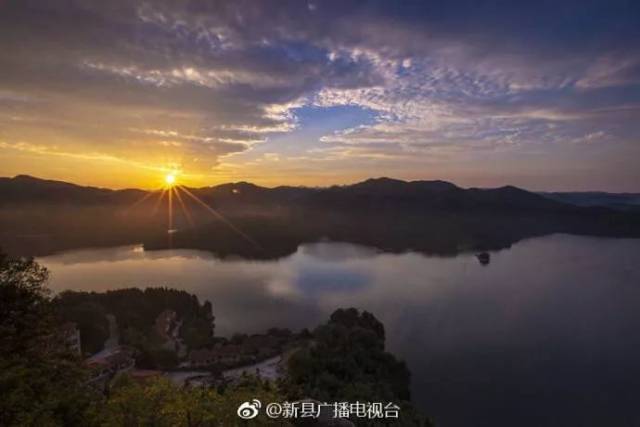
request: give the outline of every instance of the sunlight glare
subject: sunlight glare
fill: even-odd
[[[169,187],[173,186],[176,182],[176,175],[172,173],[170,173],[165,176],[165,182]]]

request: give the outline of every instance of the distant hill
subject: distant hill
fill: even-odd
[[[640,212],[640,193],[619,193],[597,192],[543,192],[539,194],[550,199],[577,206],[586,207],[604,207],[619,210]]]
[[[141,190],[130,189],[126,190],[113,190],[101,188],[81,186],[61,181],[47,180],[37,178],[26,175],[19,175],[12,178],[0,178],[0,205],[32,203],[61,203],[86,204],[126,203],[142,196],[145,192]]]
[[[336,186],[314,192],[307,201],[312,203],[333,204],[355,208],[361,207],[374,208],[398,207],[453,211],[475,209],[485,210],[489,209],[498,210],[572,211],[573,207],[515,187],[509,186],[492,189],[480,189],[476,188],[464,189],[445,181],[412,181],[408,182],[386,178],[378,178],[364,181],[356,184],[343,186]]]
[[[445,181],[405,181],[388,178],[376,178],[350,185],[334,186],[326,188],[286,187],[267,188],[244,182],[220,184],[216,186],[188,189],[207,203],[228,206],[263,204],[275,205],[290,204],[318,205],[355,208],[369,208],[372,204],[381,207],[396,203],[409,207],[445,210],[470,209],[489,209],[561,211],[572,211],[575,204],[565,202],[559,198],[544,196],[514,187],[508,186],[492,189],[464,189]],[[68,204],[75,205],[125,204],[135,202],[146,195],[148,191],[133,189],[115,190],[77,185],[61,181],[45,180],[25,175],[19,175],[13,178],[0,178],[0,205],[41,204]]]
[[[564,203],[552,202],[548,198],[510,186],[493,189],[463,189],[451,183],[443,181],[413,181],[409,182],[387,178],[377,178],[350,185],[334,186],[326,188],[286,187],[267,188],[244,182],[222,184],[217,186],[188,189],[204,200],[208,199],[233,203],[237,202],[246,203],[258,202],[281,203],[307,203],[311,204],[328,202],[354,204],[363,202],[388,200],[412,202],[423,207],[455,209],[460,208],[476,207],[542,209],[563,209]],[[25,175],[20,175],[13,178],[0,178],[0,204],[49,203],[62,203],[83,204],[128,203],[146,195],[146,191],[133,189],[115,190],[77,185],[61,181],[45,180]]]
[[[23,176],[0,178],[0,245],[17,253],[41,255],[65,249],[134,243],[143,243],[148,250],[170,247],[209,250],[222,256],[235,255],[258,258],[273,258],[290,254],[302,243],[325,239],[363,244],[389,251],[413,250],[438,254],[453,254],[463,251],[488,250],[506,247],[523,238],[558,232],[619,237],[640,237],[640,213],[630,210],[620,211],[602,203],[578,203],[570,197],[535,193],[511,186],[490,189],[462,188],[445,181],[405,181],[388,178],[376,178],[350,185],[315,188],[286,186],[267,188],[244,182],[197,188],[181,188],[173,197],[173,209],[168,210],[168,197],[159,191],[151,192],[133,189],[111,190]]]

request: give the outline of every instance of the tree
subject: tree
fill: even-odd
[[[31,259],[17,258],[12,258],[3,253],[0,256],[0,307],[0,354],[5,355],[17,354],[26,355],[34,351],[39,352],[44,337],[51,332],[50,316],[49,293],[43,285],[49,276],[46,269],[40,266]]]
[[[313,398],[320,401],[335,402],[392,402],[402,407],[402,417],[389,425],[421,426],[430,424],[411,404],[409,390],[410,374],[406,365],[384,350],[385,336],[384,325],[368,312],[361,313],[354,308],[336,310],[330,317],[329,322],[316,328],[313,334],[312,345],[296,352],[289,359],[287,378],[280,384],[289,399]],[[351,419],[355,422],[370,425],[370,420]]]
[[[64,291],[53,300],[61,319],[75,323],[79,330],[82,338],[81,342],[83,354],[93,354],[103,349],[105,341],[108,339],[110,334],[106,311],[102,305],[95,301],[82,298],[84,294],[78,292]]]
[[[67,350],[59,337],[49,292],[44,286],[48,276],[47,270],[39,265],[32,259],[10,257],[0,253],[0,425],[6,426],[19,425],[92,425],[90,416],[95,402],[83,385],[85,380],[84,373],[75,357]]]
[[[243,425],[237,415],[238,407],[244,402],[257,399],[264,403],[284,401],[274,389],[254,378],[249,377],[240,385],[228,388],[220,392],[210,388],[199,388],[195,387],[179,388],[164,378],[153,379],[141,383],[132,380],[125,375],[114,384],[104,410],[100,415],[103,426],[122,426],[145,425],[160,427],[194,427]],[[288,424],[279,420],[269,419],[262,413],[245,425],[260,426],[282,426]]]

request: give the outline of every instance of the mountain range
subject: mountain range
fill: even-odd
[[[576,193],[534,193],[511,186],[489,189],[472,188],[464,189],[445,181],[405,181],[388,178],[376,178],[349,185],[322,188],[282,186],[273,188],[262,187],[246,182],[228,183],[215,186],[188,189],[200,198],[213,204],[267,204],[298,203],[314,205],[327,203],[354,208],[372,204],[400,203],[405,206],[454,210],[459,209],[518,209],[556,211],[570,210],[570,206],[598,206],[598,203],[574,203],[564,195]],[[12,178],[0,178],[0,206],[27,204],[64,204],[81,206],[98,205],[113,205],[133,203],[146,195],[148,191],[136,189],[113,190],[102,188],[78,185],[66,182],[40,179],[26,175],[19,175]]]
[[[171,216],[169,221],[169,198],[160,191],[151,192],[137,189],[111,190],[19,175],[12,178],[0,178],[0,245],[14,252],[37,255],[86,246],[143,243],[147,249],[176,248],[193,248],[209,250],[224,256],[231,255],[265,258],[284,256],[296,250],[298,244],[324,239],[346,241],[368,245],[391,251],[416,250],[429,253],[454,254],[461,251],[499,249],[523,238],[557,232],[622,237],[640,237],[640,212],[634,211],[632,195],[611,195],[586,198],[585,193],[535,193],[511,186],[490,189],[462,188],[445,181],[405,181],[388,178],[369,179],[355,184],[322,188],[284,186],[268,188],[245,182],[231,183],[208,187],[174,189]]]

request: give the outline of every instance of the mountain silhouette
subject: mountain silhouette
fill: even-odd
[[[0,178],[0,244],[9,250],[22,254],[37,255],[86,246],[143,243],[147,249],[188,248],[209,250],[222,256],[231,255],[259,258],[274,258],[290,254],[302,243],[323,240],[344,241],[372,246],[388,251],[414,250],[429,253],[450,255],[465,251],[502,249],[524,238],[553,233],[566,233],[620,237],[640,237],[640,215],[636,212],[620,211],[601,206],[580,206],[511,186],[490,189],[462,188],[446,181],[405,181],[389,178],[374,178],[353,184],[320,188],[285,186],[269,188],[246,182],[229,183],[201,188],[181,188],[174,191],[170,224],[168,197],[161,198],[163,192],[133,189],[117,190],[83,186],[20,175],[13,178]],[[168,228],[172,229],[170,238],[166,237]]]
[[[203,200],[218,204],[228,203],[233,205],[262,203],[275,204],[299,204],[314,205],[331,203],[350,208],[368,207],[372,204],[383,206],[393,203],[399,203],[406,207],[441,209],[491,209],[561,211],[575,211],[575,206],[511,186],[489,189],[470,188],[464,189],[445,181],[405,181],[383,177],[370,179],[350,185],[316,188],[283,186],[272,188],[263,187],[247,182],[227,183],[214,186],[188,189]],[[19,175],[13,178],[0,178],[0,205],[35,203],[62,203],[82,205],[101,204],[123,204],[130,203],[144,196],[149,191],[134,189],[116,190],[78,185],[61,181],[46,180],[24,175]]]

